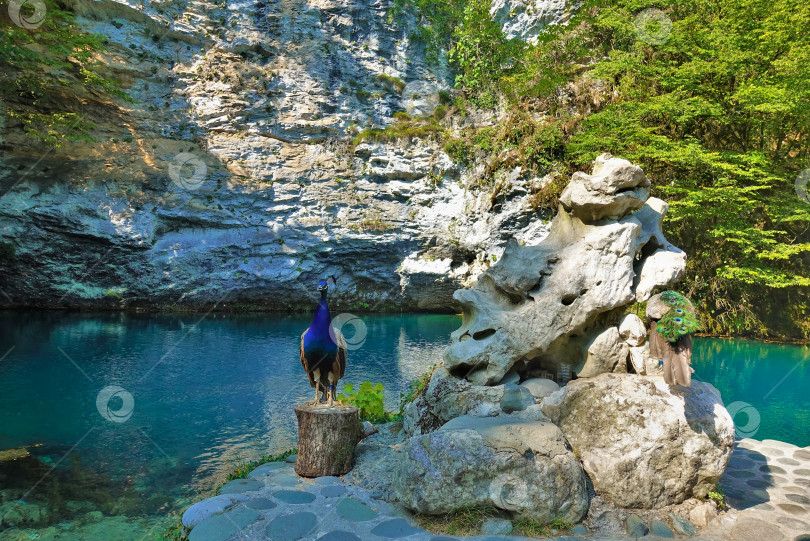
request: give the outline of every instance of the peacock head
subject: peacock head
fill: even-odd
[[[328,284],[326,280],[321,280],[318,285],[318,291],[324,292],[328,290]]]

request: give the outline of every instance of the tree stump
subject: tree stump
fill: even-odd
[[[319,405],[303,404],[295,408],[298,424],[298,454],[295,465],[295,472],[300,476],[311,477],[343,475],[349,472],[353,465],[353,456],[356,445],[362,439],[364,431],[360,422],[357,408],[336,403],[332,408]]]

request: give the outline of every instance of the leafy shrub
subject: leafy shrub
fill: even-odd
[[[390,415],[384,410],[383,391],[383,384],[379,383],[372,385],[370,381],[366,381],[355,391],[352,383],[347,383],[344,387],[343,393],[337,396],[338,401],[355,406],[359,409],[359,416],[361,421],[369,421],[373,423],[384,423],[390,421]]]

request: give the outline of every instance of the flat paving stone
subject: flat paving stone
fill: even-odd
[[[781,464],[782,464],[794,466],[798,466],[801,465],[801,461],[795,460],[791,458],[781,457],[783,458],[778,458],[775,460]]]
[[[376,526],[371,530],[371,534],[390,539],[395,539],[409,536],[421,531],[410,524],[407,520],[401,518],[397,518],[382,522]]]
[[[773,486],[771,482],[758,479],[751,479],[746,482],[746,484],[754,488],[762,489],[767,488]]]
[[[347,491],[345,487],[337,485],[339,486],[330,486],[324,487],[321,491],[321,495],[328,498],[338,497],[344,495]]]
[[[799,520],[788,517],[779,517],[776,521],[780,524],[782,524],[796,530],[801,530],[810,528],[810,524]]]
[[[371,520],[378,516],[378,513],[369,507],[362,503],[350,498],[346,498],[338,502],[336,509],[338,515],[345,520],[352,522],[362,522]]]
[[[246,507],[250,509],[261,510],[269,510],[277,507],[277,504],[270,500],[265,498],[258,498],[250,501],[245,504],[245,508]]]
[[[273,479],[272,484],[285,487],[299,486],[304,481],[296,475],[286,474],[279,474]]]
[[[350,532],[342,531],[334,531],[326,534],[318,538],[317,541],[362,541],[360,537]]]
[[[809,512],[805,508],[799,505],[782,503],[777,504],[777,506],[780,509],[794,515],[805,515]]]
[[[204,520],[212,516],[223,512],[238,503],[249,500],[248,496],[241,494],[221,494],[194,504],[185,511],[182,516],[182,524],[188,528],[192,528]]]
[[[439,537],[434,537],[429,541],[458,541],[458,539],[450,537],[444,536],[437,536]]]
[[[337,484],[341,482],[340,478],[335,476],[325,476],[321,477],[314,478],[314,483],[321,485],[326,485]]]
[[[194,527],[189,535],[189,541],[224,541],[236,534],[259,519],[261,515],[256,511],[243,508],[238,508],[222,514],[215,515],[201,522]]]
[[[255,479],[236,479],[238,480],[231,481],[225,484],[219,491],[220,494],[238,494],[260,490],[265,487],[265,483]]]
[[[792,502],[804,505],[810,505],[810,498],[801,495],[795,494],[785,494],[786,498]]]
[[[768,464],[759,467],[760,472],[768,473],[787,474],[788,472],[782,468],[778,466],[772,465],[766,465]]]
[[[726,475],[739,479],[746,479],[756,477],[757,475],[755,472],[747,470],[732,470],[727,472],[726,471]],[[762,467],[767,467],[766,465]]]
[[[806,461],[810,461],[810,450],[806,449],[799,449],[795,451],[794,450],[793,457],[797,459]]]
[[[255,478],[264,476],[270,474],[287,467],[286,463],[280,462],[271,462],[260,466],[253,470],[248,476],[250,478]]]
[[[804,476],[810,476],[810,469],[796,469],[795,471],[794,469],[794,474]]]
[[[267,537],[273,541],[294,541],[302,538],[311,533],[317,527],[317,516],[309,512],[299,512],[280,516],[272,520],[267,526],[265,532]]]
[[[298,491],[290,490],[282,490],[273,493],[273,497],[285,503],[292,504],[305,504],[310,503],[315,500],[316,496],[308,492],[297,490]]]

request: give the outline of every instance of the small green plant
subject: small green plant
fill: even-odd
[[[338,401],[355,406],[359,409],[359,416],[361,421],[369,421],[373,423],[385,423],[391,421],[391,415],[384,410],[383,392],[384,388],[382,383],[378,383],[374,386],[370,381],[366,381],[355,391],[353,385],[349,383],[345,385],[343,393],[338,395]]]
[[[400,94],[405,90],[406,84],[403,80],[397,77],[386,74],[380,74],[376,76],[376,80],[388,88],[395,91]]]
[[[177,516],[176,523],[166,529],[166,531],[161,534],[155,534],[155,539],[158,541],[187,541],[189,531],[182,524],[180,517]]]
[[[708,499],[715,502],[719,510],[724,510],[728,508],[728,507],[725,501],[725,497],[723,493],[722,488],[717,484],[714,489],[708,493]]]
[[[411,120],[411,116],[407,113],[403,111],[398,111],[392,114],[393,118],[398,121],[407,121]]]

